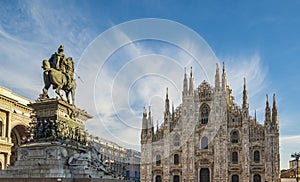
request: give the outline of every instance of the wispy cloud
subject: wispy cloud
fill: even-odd
[[[27,1],[25,2],[19,1],[16,3],[9,3],[1,6],[1,10],[2,14],[0,28],[0,43],[1,55],[0,80],[7,87],[20,90],[31,99],[36,99],[43,86],[41,63],[43,59],[49,58],[56,50],[60,44],[65,44],[66,56],[72,56],[76,63],[81,53],[92,39],[94,35],[94,33],[85,27],[88,21],[77,14],[72,14],[76,10],[71,7],[67,7],[73,11],[66,11],[63,6],[54,6],[57,8],[48,8],[55,4],[49,1],[45,6],[45,2]]]
[[[241,55],[234,57],[234,56],[222,58],[225,63],[226,71],[227,73],[228,83],[232,90],[235,101],[238,105],[242,105],[242,96],[243,92],[244,78],[246,78],[246,84],[250,109],[250,114],[253,115],[255,109],[257,112],[258,118],[260,122],[263,122],[263,118],[265,105],[265,95],[267,91],[269,86],[269,82],[267,79],[268,67],[263,64],[260,55],[257,53],[253,53],[255,54],[241,56]]]
[[[211,56],[209,47],[199,56],[199,45],[185,39],[181,41],[182,47],[175,46],[167,42],[163,42],[151,40],[146,40],[135,42],[124,32],[118,29],[114,29],[111,37],[98,37],[88,49],[82,57],[78,70],[81,75],[86,75],[86,80],[90,81],[77,91],[86,95],[80,98],[80,103],[98,116],[100,116],[87,123],[90,132],[96,135],[99,134],[103,137],[107,137],[116,142],[139,149],[141,124],[141,119],[143,110],[143,106],[151,106],[155,122],[161,123],[163,117],[165,94],[166,87],[169,87],[169,97],[171,101],[174,100],[175,107],[180,104],[181,100],[182,84],[184,67],[188,67],[186,72],[189,76],[189,67],[193,65],[193,72],[195,79],[195,88],[204,80],[214,83],[215,65],[218,60]],[[232,88],[238,92],[242,93],[243,83],[243,77],[247,77],[248,87],[248,91],[252,94],[264,89],[265,71],[261,64],[260,56],[257,53],[248,57],[233,58],[226,60],[227,68],[228,81]],[[94,106],[90,104],[92,99],[94,102]],[[203,49],[205,43],[200,46]],[[103,56],[110,52],[109,56]],[[105,132],[102,131],[104,126]]]

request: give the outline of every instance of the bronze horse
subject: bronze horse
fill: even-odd
[[[70,94],[71,92],[72,102],[73,106],[75,102],[75,95],[76,83],[74,79],[71,84],[71,87],[68,88],[67,80],[67,76],[64,74],[62,72],[50,67],[50,64],[48,60],[43,60],[43,64],[42,68],[44,69],[43,77],[44,75],[44,83],[45,85],[43,89],[43,94],[41,94],[41,99],[49,98],[48,94],[48,90],[52,84],[54,90],[63,101],[63,95],[61,94],[60,93],[61,90],[64,90],[66,95],[67,101],[70,105]]]

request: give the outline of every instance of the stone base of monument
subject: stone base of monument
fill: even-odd
[[[18,150],[18,157],[14,166],[9,166],[7,170],[0,171],[0,178],[60,178],[64,179],[69,178],[111,178],[111,175],[104,175],[109,173],[97,155],[97,151],[90,146],[87,146],[87,134],[84,128],[85,122],[92,117],[87,112],[65,102],[61,100],[53,99],[45,99],[47,100],[38,101],[29,105],[34,109],[35,115],[30,129],[28,138],[26,139],[27,143],[23,144]]]
[[[43,142],[41,143],[34,143],[25,145],[19,148],[18,155],[18,159],[16,162],[15,166],[11,166],[5,171],[0,172],[1,177],[5,177],[10,178],[14,177],[25,178],[101,178],[105,177],[104,171],[99,171],[89,165],[90,156],[87,152],[82,148],[57,142]]]

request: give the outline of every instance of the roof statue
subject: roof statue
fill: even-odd
[[[48,94],[48,90],[52,84],[53,89],[55,89],[55,93],[59,96],[60,99],[64,100],[63,96],[60,92],[61,90],[65,91],[66,97],[68,103],[71,104],[70,99],[70,94],[71,92],[72,102],[73,106],[75,102],[75,95],[76,83],[74,77],[74,63],[71,57],[66,58],[63,52],[64,50],[64,46],[60,45],[58,49],[58,51],[53,54],[52,55],[49,60],[43,60],[42,67],[44,70],[43,76],[44,78],[44,84],[43,92],[40,96],[39,99],[41,100],[49,98]]]

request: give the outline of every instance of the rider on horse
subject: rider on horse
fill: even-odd
[[[74,95],[76,84],[74,78],[74,63],[71,57],[69,57],[66,59],[64,54],[63,53],[64,47],[62,44],[58,49],[58,51],[53,54],[49,60],[43,60],[43,64],[42,67],[45,71],[44,72],[44,78],[45,86],[43,90],[43,95],[42,93],[41,98],[45,98],[49,96],[47,94],[48,88],[52,85],[53,85],[53,89],[56,89],[56,93],[60,96],[61,99],[63,99],[61,93],[60,95],[60,90],[62,89],[66,92],[66,96],[69,103],[69,99],[68,96],[71,91],[72,95],[72,99],[74,100]]]

